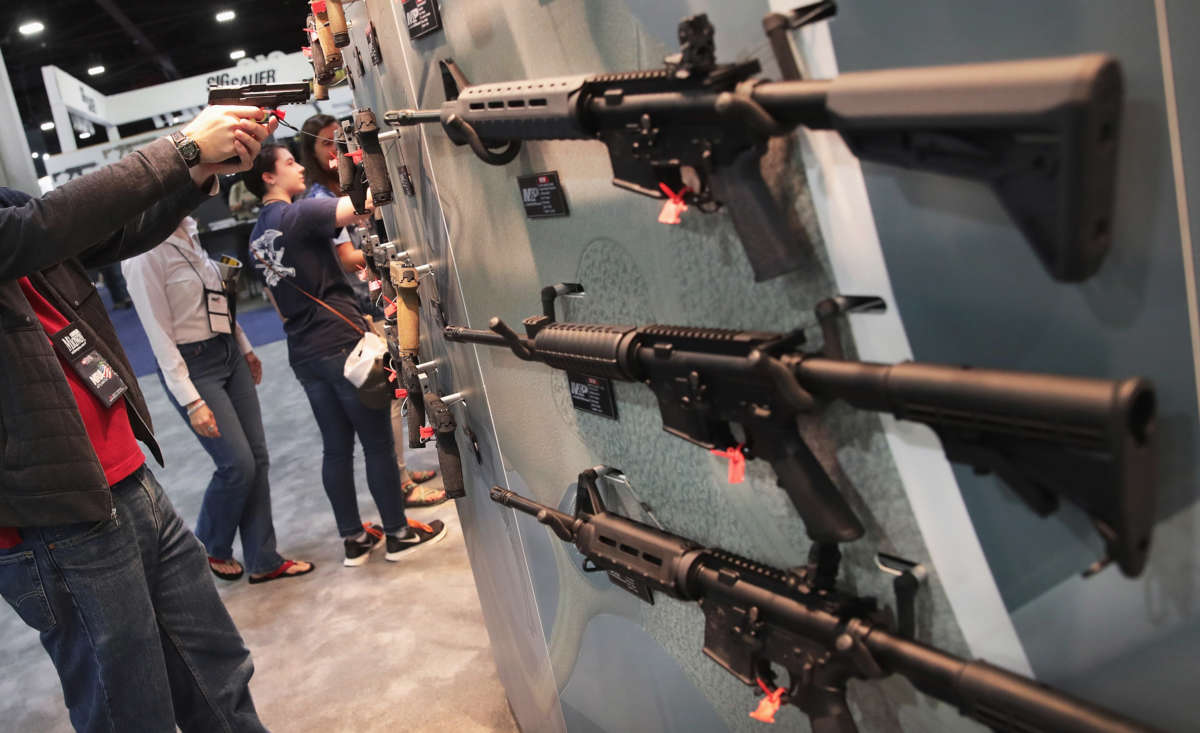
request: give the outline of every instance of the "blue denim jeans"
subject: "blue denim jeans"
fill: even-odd
[[[0,593],[28,625],[36,629],[60,676],[66,705],[75,729],[88,732],[171,731],[177,725],[184,731],[265,731],[256,714],[248,686],[253,670],[250,655],[214,587],[202,547],[180,519],[150,470],[144,467],[112,487],[114,513],[108,520],[22,530],[22,544],[0,552]]]
[[[343,366],[349,350],[334,356],[293,364],[293,369],[309,400],[323,440],[322,481],[333,510],[339,534],[345,538],[362,532],[362,523],[358,507],[353,471],[353,448],[356,433],[363,447],[368,487],[381,517],[384,531],[392,535],[407,525],[401,479],[394,448],[389,409],[371,410],[358,399],[356,387],[343,377]]]
[[[269,477],[269,459],[257,391],[245,360],[233,336],[221,335],[205,341],[179,345],[179,350],[187,364],[191,381],[214,415],[221,437],[196,437],[216,466],[205,493],[194,531],[213,558],[231,559],[234,536],[240,530],[245,567],[252,574],[267,573],[278,568],[284,561],[276,549],[276,537],[272,519]],[[165,392],[187,423],[186,407],[178,405],[170,391]]]

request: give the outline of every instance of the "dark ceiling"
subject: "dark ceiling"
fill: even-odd
[[[307,0],[265,0],[212,2],[208,0],[44,0],[36,3],[26,1],[15,3],[0,31],[0,45],[33,152],[59,152],[54,132],[43,133],[38,126],[51,118],[40,67],[54,64],[101,92],[108,95],[233,66],[229,53],[240,48],[250,57],[276,50],[293,52],[305,44],[304,24],[308,9]],[[36,20],[46,27],[37,35],[23,36],[17,30],[20,25]],[[233,10],[237,17],[231,22],[217,22],[215,16],[221,10]],[[89,77],[87,68],[103,64],[106,73]]]

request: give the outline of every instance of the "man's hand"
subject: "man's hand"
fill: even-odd
[[[255,385],[261,384],[262,374],[262,363],[252,351],[246,353],[244,356]]]
[[[278,127],[278,120],[272,116],[264,123],[259,122],[266,112],[255,107],[245,106],[211,106],[206,108],[181,131],[192,138],[201,149],[201,163],[191,169],[192,176],[199,184],[214,175],[225,175],[249,169],[263,142]],[[234,162],[225,163],[232,158],[237,158]]]
[[[193,429],[199,436],[207,438],[216,438],[220,437],[220,433],[216,423],[215,418],[210,408],[205,404],[201,404],[193,410],[191,406],[203,401],[198,400],[188,407],[189,411],[189,421]]]

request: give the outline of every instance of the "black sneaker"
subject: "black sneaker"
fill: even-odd
[[[363,523],[363,531],[358,537],[348,537],[344,539],[345,556],[343,564],[348,567],[360,566],[368,561],[370,553],[384,542],[384,534],[382,528],[378,525]]]
[[[448,532],[442,520],[434,520],[427,525],[412,519],[408,519],[408,526],[403,535],[397,534],[389,534],[386,538],[387,546],[386,559],[393,562],[410,557],[423,547],[437,543],[445,537]]]

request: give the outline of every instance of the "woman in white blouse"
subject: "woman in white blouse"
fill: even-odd
[[[270,506],[269,461],[256,386],[261,381],[262,366],[240,326],[233,325],[220,272],[198,241],[196,221],[188,216],[168,239],[154,249],[121,263],[128,289],[159,366],[159,374],[174,405],[191,426],[216,465],[195,526],[195,533],[206,547],[211,571],[219,578],[236,581],[248,568],[251,584],[306,574],[314,569],[313,563],[284,559],[277,551]],[[245,567],[233,558],[232,542],[240,529]]]

